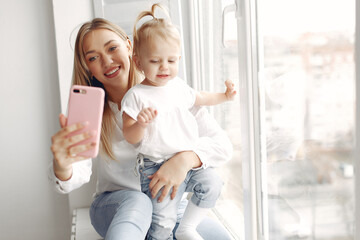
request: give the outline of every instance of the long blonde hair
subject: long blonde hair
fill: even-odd
[[[135,22],[133,32],[133,55],[138,56],[140,55],[140,50],[141,44],[145,42],[147,44],[152,42],[157,36],[167,41],[169,40],[174,40],[180,45],[180,34],[176,26],[172,24],[168,13],[166,9],[162,5],[158,4],[153,4],[150,11],[144,11],[139,14]],[[155,17],[155,9],[159,7],[168,18],[159,18]],[[153,17],[152,19],[144,23],[137,29],[136,27],[140,20],[147,16]]]
[[[98,29],[106,29],[116,33],[119,37],[125,41],[129,39],[126,33],[117,25],[105,19],[100,18],[96,18],[91,21],[84,23],[79,30],[75,43],[74,54],[73,83],[77,85],[94,86],[103,88],[105,92],[105,103],[104,107],[100,140],[101,144],[100,143],[101,152],[107,154],[111,159],[116,160],[112,149],[112,140],[115,124],[115,117],[108,103],[108,95],[102,83],[93,77],[87,66],[85,56],[83,49],[83,44],[86,34]],[[130,66],[128,82],[129,88],[140,82],[141,76],[132,60],[131,56],[129,56]]]

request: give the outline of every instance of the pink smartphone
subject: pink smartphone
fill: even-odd
[[[103,88],[85,86],[77,85],[72,85],[70,93],[68,107],[68,116],[67,125],[82,122],[86,122],[90,123],[84,128],[68,136],[75,135],[87,131],[94,131],[94,136],[74,145],[84,144],[90,142],[95,142],[96,146],[92,149],[78,154],[79,156],[83,156],[91,158],[95,158],[98,154],[100,138],[102,117],[103,113],[104,103],[105,94]]]

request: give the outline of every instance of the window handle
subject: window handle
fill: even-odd
[[[235,0],[236,9],[235,12],[235,16],[237,20],[238,18],[238,20],[242,17],[241,10],[242,9],[243,9],[244,0]]]
[[[242,13],[241,15],[241,10],[243,6],[242,5],[244,1],[245,0],[235,0],[235,3],[227,6],[224,9],[222,13],[222,43],[225,48],[227,47],[226,43],[225,42],[225,17],[228,13],[233,12],[235,12],[235,16],[237,20],[241,19]]]
[[[236,14],[236,4],[232,4],[227,6],[223,9],[222,16],[222,43],[224,48],[227,48],[228,47],[225,41],[225,19],[226,15],[232,12],[235,12]]]

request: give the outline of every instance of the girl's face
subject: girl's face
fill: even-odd
[[[125,41],[112,31],[105,29],[97,29],[85,35],[83,43],[83,50],[85,55],[86,63],[93,76],[103,84],[106,89],[127,89],[130,66],[129,56],[131,55],[131,44],[129,40]]]
[[[142,83],[146,85],[160,86],[164,86],[167,82],[177,76],[178,72],[178,68],[180,56],[180,47],[178,43],[174,40],[165,40],[159,37],[155,39],[149,43],[143,43],[140,48],[140,55],[135,57],[134,59],[139,69],[143,71],[146,78]]]

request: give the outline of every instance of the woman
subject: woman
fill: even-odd
[[[131,57],[132,53],[132,46],[128,37],[118,26],[104,19],[95,19],[84,24],[79,30],[75,45],[74,68],[73,84],[103,87],[106,93],[101,134],[101,147],[100,160],[98,164],[98,178],[96,194],[90,210],[91,222],[98,233],[107,239],[144,239],[151,222],[152,208],[150,199],[140,191],[139,179],[134,172],[136,153],[132,145],[128,144],[122,134],[122,123],[120,113],[121,100],[127,91],[141,80],[141,76],[137,71]],[[183,182],[188,171],[192,169],[220,166],[230,158],[232,153],[232,146],[226,135],[210,116],[205,109],[193,109],[192,111],[198,121],[200,140],[194,151],[181,152],[170,159],[153,175],[150,185],[155,197],[159,191],[162,191],[158,201],[162,201],[167,194],[171,192],[171,198],[175,197],[177,187]],[[62,129],[52,137],[53,163],[49,170],[49,176],[56,189],[62,193],[68,193],[89,181],[91,173],[92,160],[76,155],[93,147],[91,143],[70,147],[75,144],[89,138],[91,134],[87,132],[67,138],[66,136],[70,133],[86,127],[86,123],[82,123],[66,126],[66,118],[63,114],[59,116]],[[209,220],[204,220],[197,229],[204,239],[229,239],[226,233],[220,226]],[[179,210],[179,218],[184,207]]]

